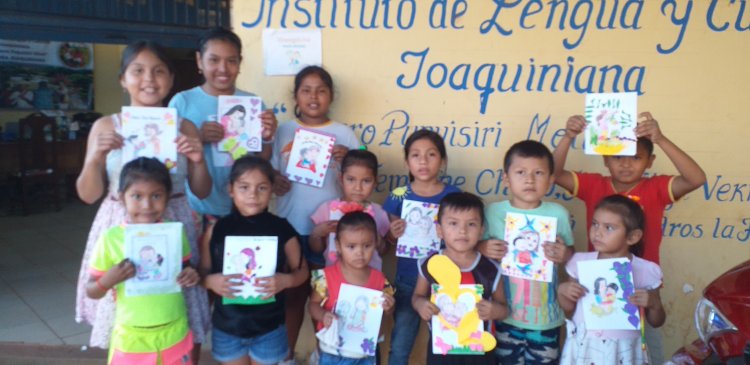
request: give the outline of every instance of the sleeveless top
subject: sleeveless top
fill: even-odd
[[[124,164],[122,160],[122,149],[114,149],[107,154],[106,161],[106,169],[108,181],[109,194],[116,197],[118,195],[120,175],[122,168]],[[182,154],[178,154],[177,165],[176,172],[170,173],[172,184],[172,194],[184,194],[186,185],[188,168],[187,169],[188,162],[186,157]],[[116,132],[122,134],[122,129],[121,122],[118,114],[113,114],[112,118],[114,126]]]

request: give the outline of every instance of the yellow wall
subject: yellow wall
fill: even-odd
[[[697,337],[693,325],[693,310],[703,288],[717,275],[749,257],[750,213],[750,170],[745,159],[750,126],[747,115],[750,48],[750,11],[741,2],[717,1],[583,1],[569,1],[567,15],[561,20],[562,7],[556,10],[549,29],[546,25],[551,9],[548,1],[522,1],[519,6],[502,8],[495,19],[497,5],[513,1],[447,1],[447,8],[467,9],[463,16],[448,17],[448,28],[437,29],[429,24],[432,1],[417,1],[413,25],[400,30],[395,21],[402,6],[402,19],[407,20],[414,2],[404,0],[378,1],[377,29],[362,29],[359,17],[363,4],[368,23],[376,1],[260,1],[234,2],[233,25],[246,46],[239,87],[259,93],[268,105],[283,103],[287,110],[279,119],[290,119],[292,107],[292,78],[263,76],[261,34],[263,27],[315,28],[316,10],[319,3],[323,38],[323,65],[333,74],[337,89],[331,115],[336,120],[377,130],[369,146],[384,161],[383,179],[406,174],[402,161],[402,130],[389,131],[390,124],[400,125],[407,114],[412,125],[468,127],[472,135],[474,126],[503,128],[497,145],[491,132],[484,147],[449,147],[449,174],[456,178],[465,177],[464,190],[477,193],[492,188],[505,151],[513,142],[529,137],[554,147],[554,135],[572,114],[583,114],[584,96],[572,87],[566,92],[564,81],[570,57],[575,77],[589,80],[589,67],[596,69],[591,92],[623,90],[625,72],[641,75],[640,86],[632,76],[627,88],[640,90],[639,111],[651,111],[660,124],[664,134],[694,157],[709,175],[707,185],[685,197],[666,214],[667,229],[660,254],[665,275],[663,297],[669,316],[663,330],[666,354]],[[485,64],[495,65],[493,84],[497,84],[503,64],[509,68],[503,86],[508,87],[520,64],[523,72],[516,92],[494,92],[488,97],[485,114],[480,112],[480,95],[473,85],[477,70]],[[434,89],[425,82],[427,68],[436,63],[447,65],[449,71],[465,63],[470,68],[468,90],[454,90],[446,84]],[[538,78],[542,65],[558,65],[564,70],[555,92],[546,80],[542,91],[527,91],[526,84],[533,63]],[[568,169],[606,172],[600,157],[586,156],[578,148],[570,153]],[[576,216],[577,249],[585,249],[584,206],[576,200],[563,202]],[[408,90],[398,85],[399,76],[414,80],[418,59],[408,54],[430,48],[417,86]],[[600,90],[599,69],[617,64],[624,68],[620,83],[608,78]],[[653,173],[676,174],[675,168],[657,148]],[[602,25],[607,26],[613,6],[617,7],[612,29],[596,29],[601,4],[606,4]],[[482,23],[494,19],[512,35],[502,35],[492,26],[485,35],[480,32]],[[581,43],[567,49],[562,43],[577,41],[590,8],[591,14]],[[487,203],[505,198],[493,192],[482,196]],[[490,66],[484,66],[477,79],[484,86]],[[680,37],[681,19],[687,24],[679,45],[674,47]],[[534,120],[550,122],[546,127],[533,127]],[[683,293],[685,283],[695,287],[695,292]],[[529,28],[522,28],[523,7],[528,5],[524,24]],[[334,30],[332,11],[332,3],[337,3]],[[726,30],[713,30],[710,26],[720,27],[727,21]],[[350,6],[350,28],[344,22]],[[389,29],[384,29],[386,4]],[[549,199],[560,200],[557,189]],[[485,173],[477,186],[477,176],[486,169]],[[453,17],[459,30],[449,26]],[[389,187],[382,184],[379,197]],[[464,142],[457,134],[454,143]],[[624,15],[626,29],[620,21]]]
[[[104,114],[112,113],[119,111],[125,100],[125,95],[122,91],[117,77],[119,70],[120,58],[122,50],[125,46],[102,44],[95,44],[94,49],[94,111]],[[17,121],[32,112],[31,110],[27,111],[1,110],[0,113],[0,126],[10,121]]]

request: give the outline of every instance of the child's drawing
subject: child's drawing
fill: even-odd
[[[287,166],[285,171],[288,177],[292,182],[296,182],[317,187],[322,186],[327,174],[335,140],[334,136],[304,129],[297,129],[288,158]]]
[[[136,270],[136,275],[125,282],[125,295],[132,296],[178,292],[182,290],[175,280],[181,270],[182,254],[182,223],[176,223],[140,224],[130,224],[125,227],[125,239],[124,252],[134,265]]]
[[[422,258],[440,249],[440,241],[435,229],[436,220],[439,204],[430,203],[408,200],[403,200],[401,218],[405,220],[406,224],[405,230],[403,236],[398,239],[396,251],[397,256],[401,257],[416,258]]]
[[[634,290],[632,278],[632,267],[630,261],[626,258],[591,260],[578,262],[579,283],[587,288],[588,292],[580,301],[578,305],[582,306],[586,328],[593,330],[631,330],[640,328],[640,318],[637,306],[629,303],[626,299],[633,294]]]
[[[268,277],[274,275],[276,270],[278,243],[278,238],[274,236],[228,236],[225,238],[223,275],[243,274],[238,281],[242,285],[235,298],[222,298],[223,304],[239,304],[250,305],[267,303],[275,301],[275,297],[264,299],[264,294],[259,293],[255,284],[256,278]]]
[[[214,159],[214,164],[220,166],[231,166],[233,162],[249,152],[257,152],[262,150],[261,137],[262,129],[260,115],[262,112],[262,102],[259,97],[247,96],[229,96],[223,95],[219,97],[219,103],[218,110],[220,118],[219,122],[224,128],[224,138],[216,144],[216,150],[232,158],[223,158],[220,156]]]
[[[138,157],[154,157],[163,162],[171,172],[176,172],[177,151],[175,141],[177,134],[177,114],[175,108],[136,107],[122,107],[120,132],[124,139],[124,144],[122,148],[122,163],[124,164]]]
[[[637,124],[637,93],[603,93],[599,94],[586,94],[585,117],[588,123],[585,132],[585,153],[601,155],[624,155],[631,156],[635,155],[637,146],[637,138],[634,130]]]
[[[340,288],[337,302],[334,311],[337,317],[339,340],[338,349],[348,352],[371,356],[375,356],[375,344],[378,338],[383,312],[382,303],[384,294],[380,291],[343,283]]]
[[[508,243],[508,252],[501,262],[502,274],[532,280],[552,282],[553,263],[545,258],[542,244],[546,242],[554,242],[556,238],[556,218],[550,217],[507,212],[505,224],[505,239]]]
[[[427,264],[427,270],[437,283],[431,285],[432,294],[429,300],[441,310],[437,315],[433,315],[431,321],[432,343],[433,354],[462,354],[466,355],[481,354],[492,350],[496,345],[496,339],[491,333],[485,330],[485,324],[479,317],[476,306],[481,299],[485,288],[480,284],[461,284],[461,272],[457,265],[444,255],[435,255],[430,258]]]

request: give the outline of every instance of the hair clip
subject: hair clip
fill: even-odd
[[[360,145],[358,148],[358,150],[362,150],[367,151],[367,146],[365,145]]]
[[[639,203],[641,199],[639,196],[635,195],[626,195],[627,198],[637,203]]]

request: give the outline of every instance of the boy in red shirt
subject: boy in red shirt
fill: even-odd
[[[586,205],[587,217],[586,227],[590,227],[596,204],[604,197],[614,194],[626,195],[639,202],[644,211],[645,221],[645,230],[643,240],[643,258],[659,264],[659,249],[662,237],[662,221],[665,207],[704,184],[706,180],[706,175],[699,165],[688,155],[662,134],[658,124],[649,112],[639,113],[639,123],[635,130],[638,140],[636,156],[604,156],[604,163],[610,173],[610,177],[592,173],[576,173],[564,169],[567,154],[573,139],[584,130],[587,122],[583,116],[576,115],[569,118],[566,125],[566,132],[554,152],[555,182],[583,201]],[[655,158],[653,152],[654,144],[659,146],[680,173],[676,176],[660,175],[644,178],[643,173],[651,167]],[[650,352],[652,363],[661,363],[660,338],[647,342],[652,347]],[[589,240],[589,252],[593,248]]]

